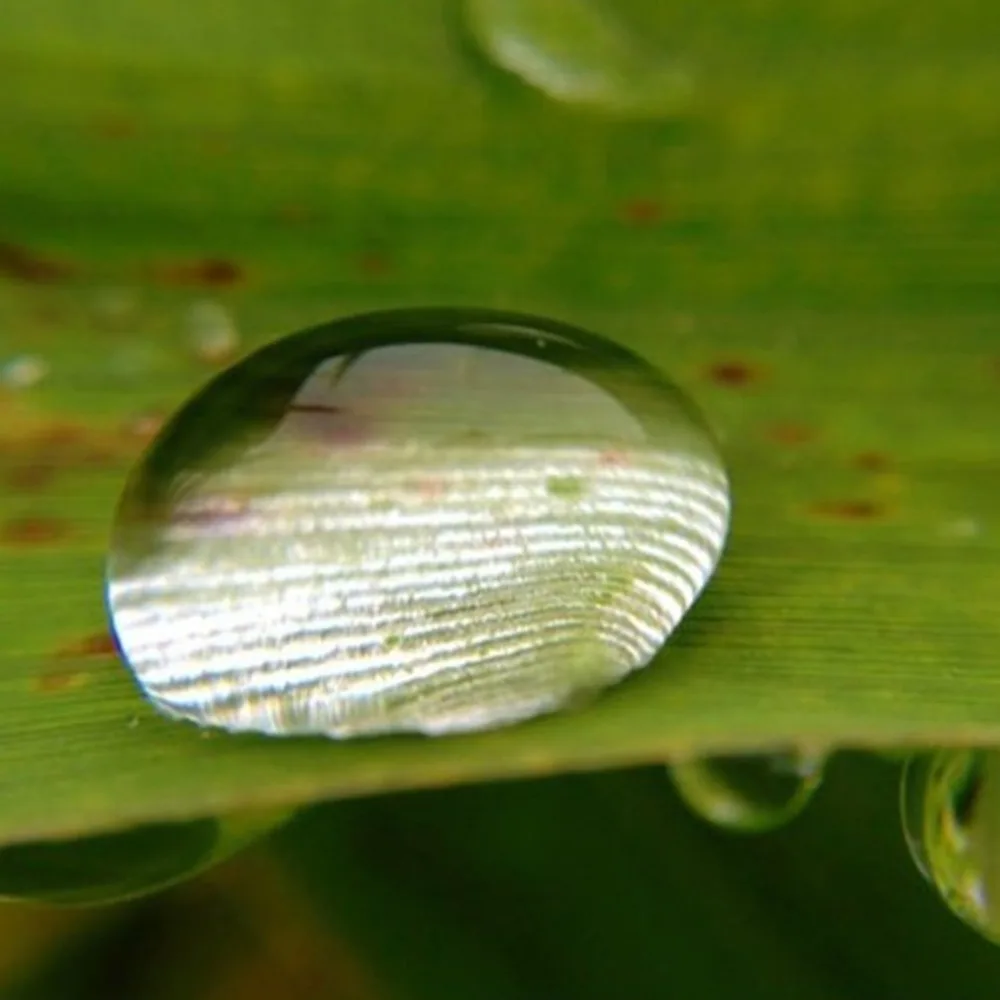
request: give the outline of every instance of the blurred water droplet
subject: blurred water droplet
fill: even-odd
[[[97,324],[107,329],[119,329],[134,321],[137,315],[139,306],[139,294],[136,290],[120,287],[102,288],[95,293],[92,300],[93,315]]]
[[[958,540],[965,540],[978,537],[982,532],[982,524],[973,517],[961,517],[943,523],[940,527],[940,532],[943,537]]]
[[[575,702],[650,662],[714,572],[728,529],[728,483],[714,443],[690,401],[639,358],[606,340],[553,321],[485,310],[409,310],[353,317],[277,341],[217,377],[166,425],[126,488],[116,519],[109,562],[108,602],[118,642],[145,692],[162,712],[208,725],[278,734],[317,733],[338,737],[394,731],[451,732],[500,726]]]
[[[689,111],[694,93],[694,82],[690,69],[651,51],[642,38],[631,32],[614,16],[613,4],[599,0],[465,0],[466,21],[472,38],[489,60],[556,100],[624,117],[645,118],[671,117]]]
[[[1000,943],[1000,751],[970,750],[945,750],[912,756],[904,768],[901,784],[901,808],[903,831],[916,866],[940,894],[950,910],[989,940]]]
[[[186,322],[189,338],[193,351],[199,359],[211,363],[218,363],[231,360],[238,350],[240,338],[235,321],[229,310],[219,303],[211,300],[202,300],[191,305],[187,313]]]
[[[21,355],[8,360],[0,369],[0,382],[12,389],[25,389],[33,387],[42,381],[49,373],[50,369],[48,363],[41,358],[33,355]]]
[[[762,832],[778,827],[796,816],[812,797],[821,784],[825,757],[808,754],[789,752],[751,756],[723,756],[699,759],[671,766],[669,771],[678,792],[692,811],[714,824],[736,832]]]
[[[151,824],[116,832],[72,840],[31,842],[0,847],[0,900],[26,901],[69,906],[103,905],[149,894],[191,877],[228,858],[289,819],[293,811],[285,808],[247,812],[219,819],[214,818],[181,823]]]

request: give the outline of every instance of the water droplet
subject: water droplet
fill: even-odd
[[[972,750],[943,750],[911,757],[904,768],[901,784],[901,807],[903,830],[912,856],[921,873],[934,885],[950,909],[985,937],[1000,944],[1000,751]]]
[[[31,355],[22,355],[13,358],[6,362],[0,369],[0,383],[14,389],[25,389],[35,386],[49,374],[49,365],[41,358]]]
[[[669,771],[678,792],[692,811],[714,824],[736,832],[763,832],[777,827],[796,817],[821,784],[825,757],[810,754],[786,752],[751,756],[723,756],[699,759],[671,766]]]
[[[228,309],[216,301],[202,300],[191,305],[187,313],[186,324],[193,351],[199,359],[213,364],[231,360],[236,353],[239,345],[239,335],[235,321]]]
[[[110,287],[97,290],[92,299],[92,307],[95,322],[102,327],[112,329],[119,329],[134,322],[138,316],[140,299],[138,291],[132,289],[119,287]]]
[[[671,117],[689,110],[695,88],[690,69],[651,51],[643,39],[625,27],[602,0],[465,0],[466,21],[472,39],[491,61],[556,100],[624,117],[641,118]]]
[[[286,808],[245,812],[219,819],[214,818],[178,823],[149,824],[127,830],[64,841],[42,841],[0,847],[0,899],[64,905],[99,905],[122,901],[158,891],[201,872],[226,859],[274,829],[291,816],[292,810]]]
[[[276,734],[318,733],[339,737],[398,731],[444,733],[500,726],[574,703],[651,661],[713,573],[724,543],[730,514],[727,479],[713,441],[692,405],[651,367],[614,343],[554,321],[486,310],[403,310],[352,317],[283,339],[251,355],[208,384],[168,423],[130,479],[117,514],[109,560],[108,603],[120,646],[145,692],[162,712],[206,725]]]

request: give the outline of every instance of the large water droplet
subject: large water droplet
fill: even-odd
[[[1000,751],[966,750],[946,750],[913,756],[906,764],[901,783],[901,809],[904,832],[914,861],[954,913],[990,940],[1000,943]]]
[[[669,117],[688,111],[695,87],[689,69],[658,56],[616,19],[610,5],[599,0],[465,0],[466,19],[471,37],[491,61],[556,100],[626,117],[645,118]]]
[[[653,658],[713,573],[728,529],[728,479],[708,431],[688,401],[644,361],[603,339],[551,320],[482,310],[409,310],[357,316],[288,337],[250,356],[212,381],[167,424],[130,480],[117,515],[109,561],[108,603],[120,646],[148,697],[166,714],[233,730],[349,736],[395,731],[441,733],[493,727],[559,708],[620,679]]]
[[[678,792],[693,812],[716,825],[738,832],[762,832],[782,825],[801,812],[821,784],[825,759],[820,756],[789,752],[754,756],[723,756],[699,759],[671,766],[669,770]]]
[[[245,812],[220,819],[206,819],[180,823],[149,824],[131,829],[73,840],[29,842],[0,848],[0,899],[38,902],[56,905],[102,905],[146,895],[193,876],[226,859],[259,838],[291,816],[289,809]]]

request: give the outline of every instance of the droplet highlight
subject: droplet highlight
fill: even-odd
[[[729,527],[728,481],[714,441],[693,405],[652,367],[611,341],[552,320],[488,310],[402,310],[351,317],[277,341],[217,376],[167,423],[130,479],[117,513],[108,565],[107,601],[118,644],[144,692],[164,714],[230,730],[343,737],[405,731],[438,734],[491,728],[575,704],[648,663],[658,652],[715,571]]]
[[[63,906],[88,906],[115,903],[156,892],[191,877],[228,858],[263,837],[292,816],[292,810],[278,809],[245,812],[218,819],[213,818],[180,823],[149,824],[130,829],[72,840],[28,842],[0,848],[0,900],[42,903]]]
[[[1000,944],[1000,750],[942,750],[911,757],[905,765],[901,782],[901,809],[903,830],[913,860],[953,913],[989,940]]]
[[[210,363],[219,363],[231,361],[238,351],[240,340],[239,332],[234,318],[229,309],[218,302],[206,299],[193,303],[187,311],[185,322],[192,351],[201,360]]]
[[[782,826],[800,813],[818,789],[822,781],[825,757],[810,754],[788,752],[763,755],[723,756],[698,759],[670,766],[669,773],[682,799],[694,813],[713,824],[734,832],[763,832]]]
[[[673,59],[660,56],[616,18],[612,4],[595,0],[465,0],[466,27],[477,46],[491,62],[557,101],[618,116],[638,119],[672,117],[689,111],[695,90],[691,70]]]

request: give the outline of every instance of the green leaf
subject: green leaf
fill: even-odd
[[[0,160],[0,744],[0,842],[67,836],[330,796],[769,748],[1000,742],[1000,674],[995,665],[1000,569],[996,496],[1000,374],[995,101],[1000,12],[969,0],[860,7],[841,0],[752,8],[633,0],[619,11],[647,40],[696,69],[698,109],[684,121],[619,121],[565,108],[491,70],[474,51],[445,0],[342,0],[336,6],[223,2],[197,8],[52,0],[6,6],[0,16],[4,153]],[[558,316],[621,341],[663,368],[701,403],[724,440],[737,504],[731,546],[716,580],[658,662],[587,709],[476,737],[333,742],[213,736],[153,717],[111,649],[103,610],[103,552],[117,491],[151,428],[223,363],[192,331],[190,309],[206,297],[232,311],[244,351],[305,325],[358,309],[432,303],[502,306]]]

